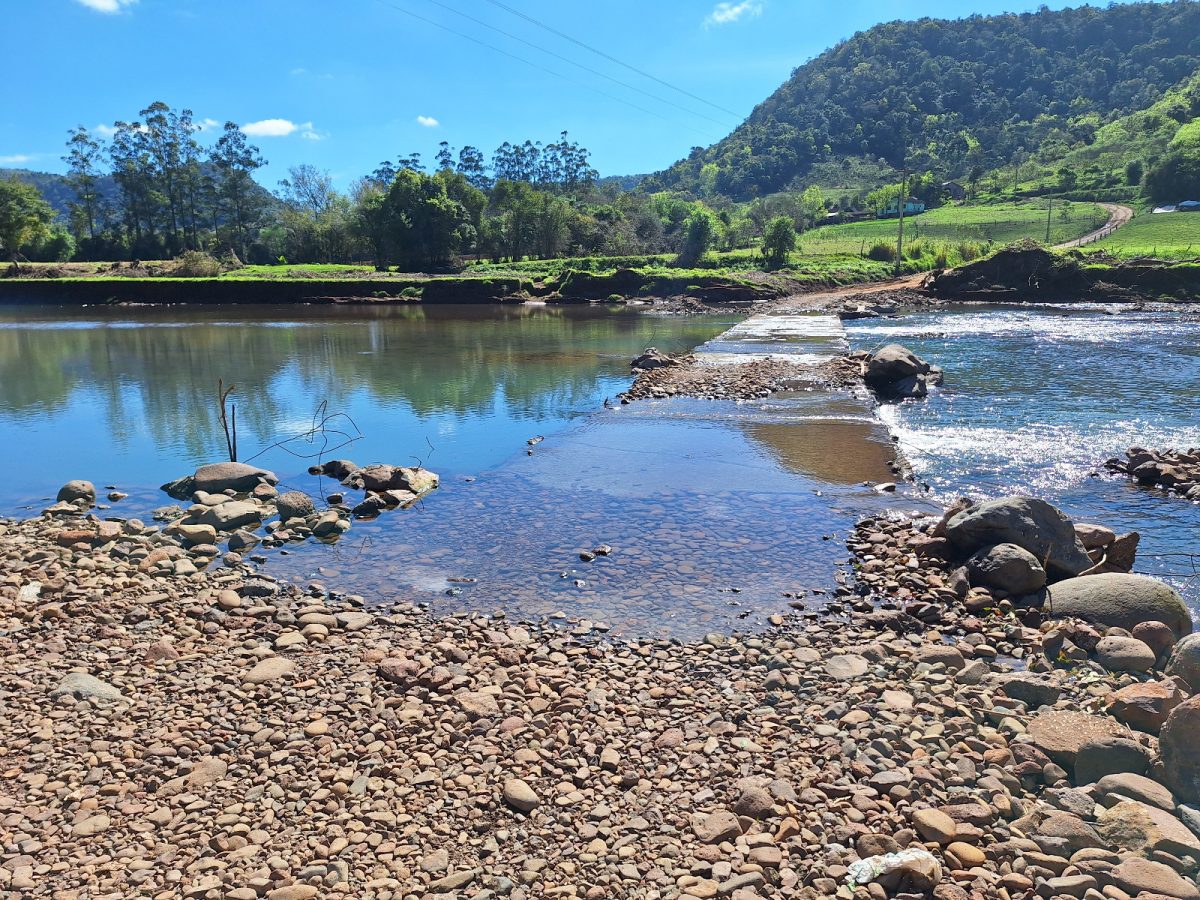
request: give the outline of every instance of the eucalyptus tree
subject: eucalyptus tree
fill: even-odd
[[[86,228],[86,236],[92,239],[96,238],[97,222],[100,216],[100,198],[98,186],[102,173],[100,167],[102,147],[85,126],[81,125],[69,131],[68,152],[62,159],[68,166],[67,182],[75,192],[76,198],[70,209],[72,223],[76,226],[76,235],[81,236]]]
[[[247,255],[249,230],[262,211],[261,193],[252,177],[254,172],[266,164],[258,148],[251,144],[237,123],[225,122],[222,135],[209,155],[217,174],[217,194],[230,229],[243,257]]]

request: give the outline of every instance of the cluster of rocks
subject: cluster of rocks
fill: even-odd
[[[1190,500],[1200,500],[1200,448],[1193,448],[1186,451],[1168,449],[1159,451],[1135,447],[1127,450],[1125,459],[1113,458],[1106,461],[1105,466],[1109,471],[1126,475],[1141,485],[1157,487]]]
[[[636,378],[632,386],[620,396],[623,403],[646,399],[657,399],[680,396],[714,400],[744,400],[759,399],[780,391],[792,390],[820,379],[820,374],[813,367],[774,358],[761,359],[727,365],[708,365],[691,356],[683,358],[659,356],[648,358],[650,351],[633,362]]]
[[[858,293],[840,298],[829,307],[844,321],[877,318],[890,318],[911,310],[920,309],[941,305],[942,301],[937,300],[924,291],[908,288],[901,288],[867,293]]]
[[[364,598],[280,584],[238,566],[189,573],[165,585],[141,567],[137,526],[76,515],[0,524],[0,698],[7,724],[0,890],[59,897],[313,898],[727,898],[786,897],[871,900],[932,894],[938,900],[1049,898],[1198,900],[1200,701],[1199,652],[1179,607],[1130,610],[1120,626],[1103,605],[1050,625],[1021,614],[1011,592],[984,584],[996,567],[960,564],[1005,541],[1035,556],[1054,592],[1069,582],[1110,578],[1072,574],[1091,560],[1054,517],[1031,519],[1033,539],[996,529],[983,539],[984,505],[930,520],[878,519],[863,523],[849,543],[857,575],[824,610],[774,616],[768,634],[710,636],[702,641],[610,640],[585,622],[518,624],[472,613],[434,620],[415,608],[364,609]],[[1148,670],[1114,666],[1098,645],[1123,631],[1156,654]],[[63,542],[63,529],[96,533],[90,541]],[[1062,614],[1055,600],[1038,611],[1042,619]]]
[[[998,691],[986,716],[1001,739],[983,754],[1004,764],[999,783],[1019,781],[1035,802],[1012,814],[993,796],[989,817],[1009,820],[1008,835],[986,851],[989,861],[1008,851],[1022,860],[1012,866],[1026,881],[1001,876],[1002,885],[1046,897],[1199,896],[1195,882],[1200,855],[1200,783],[1200,635],[1191,635],[1191,617],[1176,591],[1153,579],[1122,573],[1079,574],[1097,569],[1087,546],[1111,546],[1116,539],[1108,529],[1072,522],[1048,504],[1025,498],[1008,498],[990,503],[953,506],[942,518],[917,521],[878,519],[862,523],[851,546],[857,557],[859,583],[873,602],[858,601],[865,616],[904,634],[933,628],[954,639],[931,656],[946,662],[959,682],[995,683]],[[996,677],[994,660],[1009,657],[1025,671]]]
[[[337,479],[342,486],[365,492],[364,499],[350,510],[357,518],[374,518],[389,509],[406,509],[440,485],[438,475],[421,467],[405,467],[377,464],[361,467],[348,460],[333,460],[309,469],[310,474],[324,475]],[[343,495],[333,495],[331,502],[344,500]]]
[[[166,524],[160,529],[136,519],[118,521],[93,519],[85,529],[65,529],[57,540],[61,546],[105,544],[118,534],[141,542],[147,549],[146,558],[139,561],[151,575],[190,575],[219,558],[234,567],[259,545],[275,547],[312,538],[330,544],[350,530],[353,518],[374,518],[387,509],[407,508],[438,486],[438,475],[425,469],[375,465],[362,468],[341,459],[310,470],[340,478],[344,485],[365,492],[363,500],[350,507],[344,493],[329,494],[326,508],[319,508],[313,497],[302,491],[277,491],[278,480],[273,472],[243,463],[219,463],[200,467],[194,474],[162,486],[173,497],[192,501],[187,508],[172,504],[154,510],[154,519]],[[89,481],[71,481],[59,491],[57,502],[44,513],[57,519],[79,517],[96,505],[96,490]]]

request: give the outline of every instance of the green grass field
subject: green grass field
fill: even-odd
[[[1200,258],[1200,213],[1174,213],[1154,215],[1143,211],[1128,224],[1104,240],[1088,247],[1102,250],[1122,256],[1151,256],[1171,258]]]
[[[964,242],[1007,244],[1025,238],[1046,241],[1047,208],[1045,203],[1011,203],[982,206],[944,206],[905,220],[905,241],[939,242],[949,244]],[[898,223],[893,219],[825,226],[802,234],[799,239],[801,257],[837,254],[861,254],[878,242],[896,243]],[[1094,204],[1077,202],[1057,206],[1051,214],[1050,243],[1057,244],[1075,239],[1103,225],[1109,216],[1104,209]]]

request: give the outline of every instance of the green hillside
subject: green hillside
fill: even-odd
[[[1066,152],[1090,145],[1108,122],[1154,106],[1166,92],[1200,69],[1200,3],[1188,0],[1171,3],[1139,3],[1012,15],[888,23],[858,34],[803,65],[732,134],[712,147],[695,149],[689,157],[644,182],[648,189],[673,189],[744,199],[803,186],[818,166],[874,165],[882,172],[901,165],[966,179],[1029,157],[1053,140]]]

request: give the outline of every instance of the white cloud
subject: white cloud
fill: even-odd
[[[307,140],[316,141],[325,139],[329,135],[318,130],[311,121],[298,124],[287,119],[273,118],[245,124],[241,126],[242,132],[253,137],[287,137],[298,133],[300,137]]]
[[[98,124],[92,129],[94,132],[102,137],[109,138],[113,137],[117,132],[117,130],[114,126],[106,124]]]
[[[242,125],[241,130],[247,135],[257,137],[286,137],[298,131],[301,127],[287,119],[273,118],[249,123]]]
[[[13,154],[11,155],[0,155],[0,165],[21,165],[33,161],[37,155],[27,154]]]
[[[115,14],[120,12],[124,9],[135,4],[138,0],[75,0],[80,4],[95,11],[107,14]]]
[[[439,121],[434,117],[422,115],[418,115],[416,119],[417,123],[423,127],[430,128],[435,128],[439,126]]]
[[[307,69],[303,67],[297,67],[290,70],[290,75],[297,77],[307,74]]]
[[[217,120],[210,118],[204,118],[195,123],[195,130],[201,133],[216,129],[221,127],[221,123]]]
[[[742,0],[736,3],[726,2],[718,3],[704,21],[704,28],[734,23],[747,16],[752,17],[760,15],[763,10],[763,3],[758,0]]]

